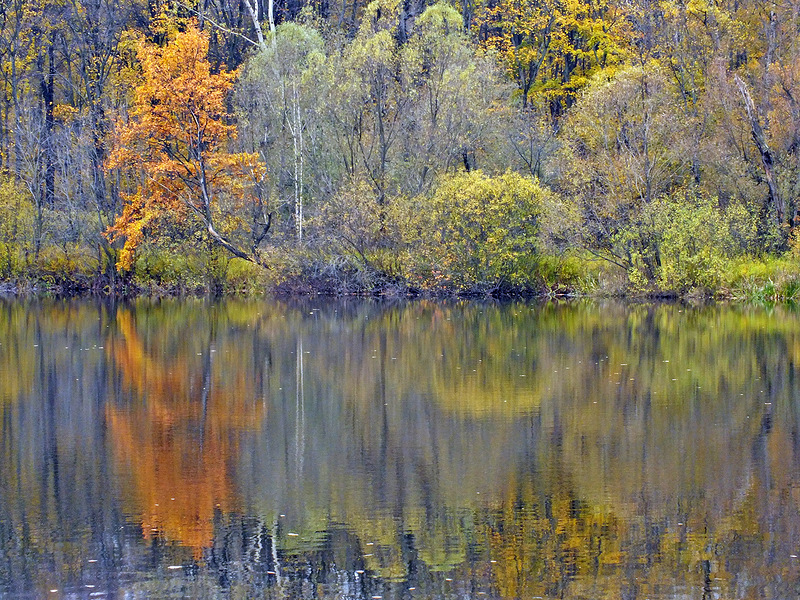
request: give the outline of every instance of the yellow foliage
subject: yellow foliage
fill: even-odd
[[[12,243],[22,243],[22,241],[31,239],[33,232],[34,209],[29,196],[13,179],[2,177],[0,181],[0,241]]]
[[[549,195],[535,180],[510,172],[492,178],[479,171],[452,175],[441,180],[431,199],[417,200],[421,203],[417,222],[406,222],[407,236],[413,239],[415,232],[421,239],[412,242],[418,255],[425,257],[429,268],[451,282],[461,285],[510,282],[525,284],[528,280],[527,263],[539,250],[540,215]]]
[[[223,193],[236,198],[233,207],[249,199],[243,183],[249,178],[258,178],[262,168],[255,154],[228,154],[224,145],[237,134],[225,102],[237,73],[223,70],[213,74],[208,59],[208,36],[192,25],[163,48],[141,41],[137,50],[143,73],[142,82],[136,87],[131,120],[117,129],[115,147],[106,165],[133,174],[143,172],[145,179],[136,192],[127,196],[123,213],[107,233],[110,240],[126,239],[117,267],[127,270],[132,264],[135,251],[150,227],[160,218],[185,218],[188,212],[194,213],[213,235],[215,218],[220,208],[220,197]]]
[[[12,179],[0,178],[0,277],[9,277],[18,273],[31,246],[30,242],[33,238],[34,228],[34,208],[29,196]]]
[[[623,61],[628,54],[628,24],[621,16],[622,8],[603,0],[579,0],[535,2],[531,0],[502,0],[494,4],[488,4],[477,20],[483,47],[496,52],[509,77],[516,83],[522,95],[523,106],[527,105],[530,95],[539,94],[566,107],[572,103],[577,90],[588,82],[587,75],[597,70]]]

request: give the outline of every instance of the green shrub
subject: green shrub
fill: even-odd
[[[800,298],[800,276],[796,275],[779,284],[778,296],[784,301],[789,302],[797,302]]]
[[[182,252],[170,252],[164,249],[141,249],[133,265],[133,281],[135,285],[147,289],[155,289],[169,293],[180,293],[205,288],[204,277],[204,265],[202,260],[192,253]]]
[[[12,279],[18,277],[23,273],[24,265],[24,256],[17,244],[0,241],[0,279]]]
[[[447,176],[442,179],[430,197],[419,197],[410,201],[416,218],[405,219],[404,237],[411,254],[415,255],[413,269],[417,273],[429,273],[434,283],[441,274],[446,284],[461,287],[508,284],[520,288],[536,284],[537,256],[542,248],[539,238],[542,207],[549,193],[532,178],[509,172],[493,178],[478,171]]]
[[[685,292],[692,288],[716,289],[719,285],[723,263],[723,249],[725,245],[725,233],[720,223],[716,208],[707,200],[689,200],[685,202],[670,200],[657,207],[661,235],[659,252],[661,269],[658,280],[660,289],[681,292]]]
[[[751,248],[757,236],[756,221],[743,206],[735,204],[723,209],[719,207],[716,200],[689,192],[681,192],[655,201],[644,207],[631,225],[618,233],[613,241],[627,262],[630,290],[637,292],[649,292],[656,291],[683,294],[699,289],[714,293],[723,286],[726,262]]]
[[[55,276],[62,276],[90,277],[97,271],[97,258],[90,249],[79,244],[66,244],[62,247],[47,246],[41,250],[37,267],[43,273]]]
[[[599,266],[597,261],[591,261],[586,258],[573,255],[557,256],[543,254],[536,257],[532,271],[547,293],[556,294],[566,293],[589,294],[597,289],[599,277]]]
[[[0,177],[0,278],[8,279],[20,276],[28,266],[27,259],[31,251],[34,234],[33,228],[34,216],[34,208],[26,192],[9,177]]]
[[[235,257],[228,262],[224,280],[224,288],[226,292],[233,293],[250,293],[263,291],[265,287],[264,269],[254,263]]]
[[[725,287],[732,298],[748,302],[759,303],[770,303],[778,301],[794,302],[800,299],[800,263],[790,254],[782,257],[770,256],[756,257],[748,256],[739,258],[730,262],[727,266],[725,273]]]

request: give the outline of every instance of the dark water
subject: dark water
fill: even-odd
[[[800,317],[795,311],[720,307],[694,309],[677,306],[412,304],[161,301],[112,306],[87,302],[0,302],[0,597],[71,598],[622,598],[788,598],[800,595]]]

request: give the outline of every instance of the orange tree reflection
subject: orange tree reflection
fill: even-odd
[[[158,335],[151,335],[147,341],[138,333],[132,310],[120,309],[117,314],[118,333],[108,349],[121,375],[124,389],[129,391],[133,399],[128,406],[107,404],[106,415],[116,460],[126,475],[122,479],[127,483],[126,498],[131,513],[140,516],[144,538],[155,537],[192,548],[196,559],[201,557],[203,549],[212,546],[215,511],[229,512],[238,508],[230,466],[239,456],[241,432],[258,428],[266,411],[253,380],[244,376],[244,369],[230,369],[231,354],[217,353],[213,330],[206,333],[203,351],[191,344],[167,349],[159,344]]]

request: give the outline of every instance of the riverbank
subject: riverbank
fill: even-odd
[[[716,274],[713,285],[682,285],[680,289],[639,286],[630,272],[609,263],[585,257],[540,257],[528,277],[515,283],[503,280],[490,282],[455,281],[435,272],[426,275],[391,273],[345,261],[339,262],[292,264],[286,261],[266,270],[236,258],[211,261],[181,257],[153,256],[139,262],[135,270],[123,274],[93,271],[86,266],[55,271],[51,268],[30,267],[0,281],[0,297],[66,297],[89,296],[142,297],[252,297],[266,295],[281,297],[323,296],[341,297],[436,298],[554,298],[593,297],[631,299],[645,298],[753,302],[795,302],[800,300],[800,263],[792,256],[757,258],[750,257],[727,263]]]

